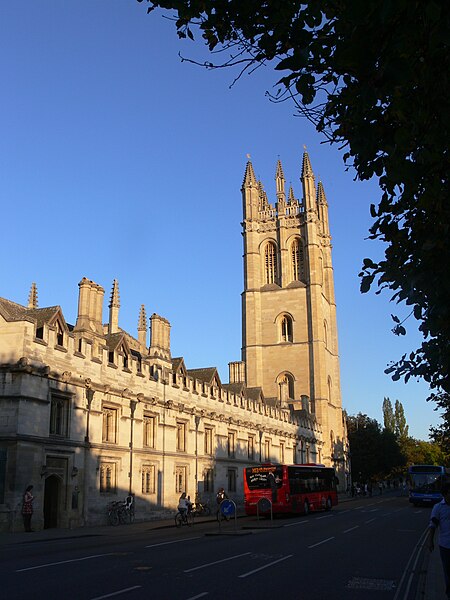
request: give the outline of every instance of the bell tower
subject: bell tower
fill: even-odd
[[[243,333],[242,360],[245,365],[245,378],[247,387],[262,387],[265,398],[286,408],[309,411],[322,427],[323,443],[322,462],[337,467],[336,459],[340,460],[346,447],[345,423],[343,419],[340,383],[337,328],[327,199],[322,183],[316,184],[309,156],[305,150],[303,157],[301,177],[301,198],[296,198],[292,185],[286,195],[285,180],[282,165],[278,159],[275,172],[276,202],[270,205],[262,183],[256,179],[252,163],[247,162],[242,188],[243,208],[244,270],[244,290],[242,296]]]

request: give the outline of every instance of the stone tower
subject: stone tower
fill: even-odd
[[[297,199],[291,186],[286,194],[284,173],[281,162],[277,162],[275,178],[276,186],[276,204],[270,204],[261,182],[256,179],[252,163],[247,163],[243,184],[244,290],[242,297],[243,329],[242,361],[245,365],[245,382],[248,388],[262,387],[265,399],[292,411],[305,410],[315,417],[322,429],[323,445],[320,460],[342,472],[346,438],[341,399],[336,312],[327,201],[322,183],[316,184],[309,157],[305,150],[301,174],[302,198]]]

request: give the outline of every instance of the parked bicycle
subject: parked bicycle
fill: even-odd
[[[183,512],[178,511],[175,516],[175,524],[177,528],[179,528],[183,526],[183,525],[192,526],[194,522],[194,512],[191,510],[186,513],[181,513]]]
[[[211,510],[208,503],[207,502],[203,503],[199,500],[195,502],[193,510],[193,515],[194,517],[199,516],[208,516],[211,514]]]
[[[113,526],[116,526],[120,524],[130,523],[134,522],[135,516],[134,497],[130,495],[126,497],[125,501],[113,501],[108,504],[107,509],[108,523]]]

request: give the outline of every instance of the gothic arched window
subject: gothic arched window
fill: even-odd
[[[265,284],[277,283],[278,274],[277,273],[277,253],[275,243],[269,242],[265,248]]]
[[[328,348],[328,329],[327,322],[328,321],[324,320],[324,336],[325,348]]]
[[[281,321],[281,325],[280,338],[282,342],[293,342],[293,327],[292,318],[287,315],[283,315]]]
[[[295,281],[304,281],[304,251],[302,242],[297,238],[291,243],[291,258],[292,280]]]
[[[278,398],[281,403],[285,402],[289,399],[294,400],[294,379],[292,375],[288,373],[283,373],[277,378],[278,388]]]
[[[332,400],[332,382],[331,377],[328,377],[328,400],[330,404]]]

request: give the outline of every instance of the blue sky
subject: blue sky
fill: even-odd
[[[31,282],[37,282],[40,307],[60,304],[68,323],[76,322],[78,283],[84,275],[105,287],[104,322],[113,279],[118,279],[121,299],[120,326],[136,336],[139,306],[145,304],[148,316],[156,311],[171,322],[172,356],[184,356],[188,368],[217,365],[223,383],[228,381],[228,362],[241,359],[241,293],[243,288],[241,187],[247,154],[251,155],[256,175],[262,180],[273,203],[276,159],[281,158],[286,179],[301,196],[299,179],[303,146],[307,147],[316,176],[322,178],[329,205],[338,318],[343,406],[351,415],[361,411],[382,422],[383,396],[402,401],[412,436],[427,440],[429,427],[440,420],[432,405],[425,402],[427,388],[422,382],[393,382],[382,372],[389,361],[416,347],[420,340],[413,320],[404,339],[391,334],[391,312],[404,316],[407,311],[389,303],[388,295],[360,294],[358,273],[364,257],[376,258],[382,254],[382,245],[365,240],[370,223],[369,204],[378,200],[377,184],[354,182],[354,174],[345,170],[339,150],[326,144],[307,121],[294,115],[293,105],[270,103],[264,92],[273,90],[278,76],[271,68],[260,69],[230,88],[235,74],[227,70],[207,71],[179,59],[178,52],[190,58],[210,58],[200,44],[177,40],[174,24],[157,13],[146,16],[146,6],[131,0],[82,0],[67,2],[25,0],[0,4],[0,65],[3,83],[0,98],[0,200],[2,219],[0,296],[26,305]]]

